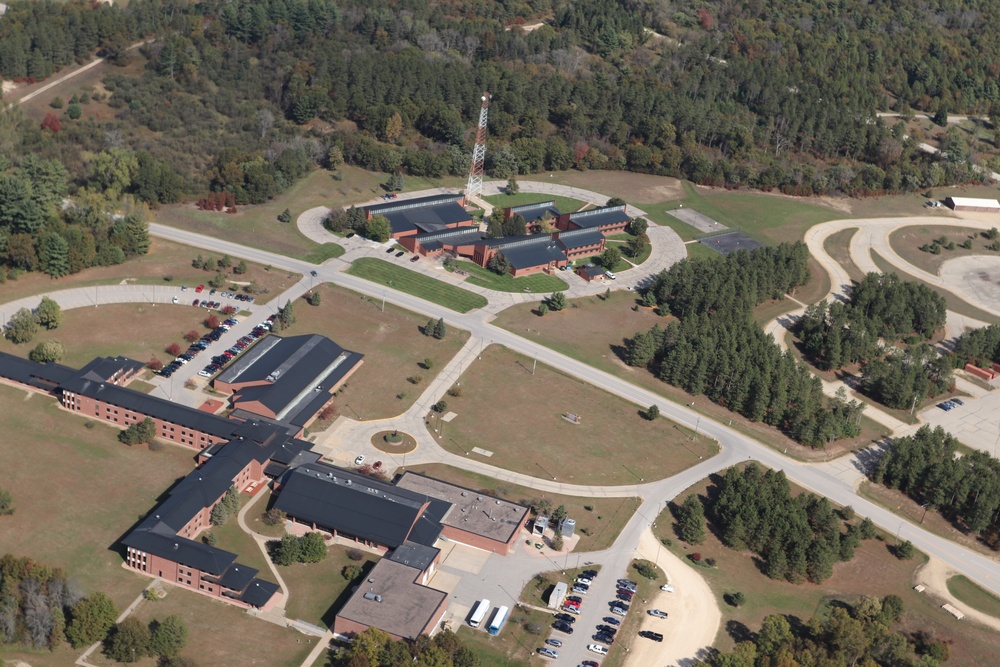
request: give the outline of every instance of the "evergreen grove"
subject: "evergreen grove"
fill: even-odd
[[[860,431],[861,403],[846,400],[845,396],[824,397],[821,381],[790,353],[782,351],[752,318],[753,308],[768,299],[779,298],[808,279],[808,252],[802,243],[732,253],[727,258],[686,259],[657,275],[646,295],[652,295],[661,311],[679,317],[664,329],[658,325],[625,341],[624,359],[629,365],[647,368],[660,379],[696,395],[704,394],[711,400],[750,419],[775,426],[799,442],[816,447],[839,438],[856,436]]]

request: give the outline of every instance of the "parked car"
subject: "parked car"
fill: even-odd
[[[411,263],[419,261],[420,257],[420,255],[415,255],[409,260]]]
[[[566,599],[567,601],[571,601],[579,603],[582,603],[583,599],[577,596],[567,596]]]
[[[196,293],[200,293],[203,292],[204,288],[204,285],[198,285],[195,290]]]
[[[597,633],[591,637],[596,641],[606,644],[611,645],[614,643],[614,637],[605,633]]]
[[[581,574],[581,576],[592,580],[596,579],[598,575],[598,570],[588,569],[590,570],[584,570]]]
[[[665,584],[660,587],[661,592],[662,591],[669,592],[674,592],[674,589],[675,590],[673,586],[669,584]]]
[[[362,455],[357,456],[354,461],[355,465],[359,466],[363,464],[366,458],[366,456],[362,454]]]
[[[550,648],[546,647],[543,647],[538,650],[539,654],[545,657],[553,659],[557,659],[559,656],[558,652]]]
[[[563,621],[558,621],[553,624],[553,628],[559,631],[567,634],[571,634],[574,632],[574,628],[569,624]]]
[[[963,401],[959,398],[954,398],[950,401],[960,406],[964,406],[964,401]]]
[[[549,638],[545,640],[546,645],[552,646],[558,648],[562,647],[563,643],[561,640],[553,638]]]
[[[586,647],[590,651],[602,655],[608,655],[608,648],[602,645],[598,644],[590,644]]]
[[[610,625],[614,626],[618,626],[620,625],[620,621],[619,620],[614,618],[615,617],[604,617],[602,620]]]
[[[592,584],[592,579],[582,576],[581,576],[576,579],[576,583],[579,584],[589,585]]]
[[[571,624],[575,622],[576,619],[574,617],[567,614],[559,613],[554,616],[555,619]]]
[[[405,253],[404,251],[400,251],[395,254],[395,257],[402,257]]]
[[[572,592],[580,594],[585,595],[589,594],[589,589],[582,585],[576,585],[572,588]]]
[[[639,636],[653,640],[659,642],[663,642],[663,634],[651,631],[639,631]]]
[[[390,254],[396,251],[394,247],[390,247],[386,249],[386,254]]]
[[[650,615],[655,617],[664,619],[668,618],[668,613],[658,609],[651,609],[646,612]]]

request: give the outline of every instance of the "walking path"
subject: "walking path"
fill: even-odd
[[[253,611],[255,616],[264,620],[283,626],[289,625],[286,616],[286,606],[289,594],[289,589],[269,555],[266,545],[271,538],[262,535],[251,529],[246,522],[246,515],[257,503],[260,499],[268,495],[262,492],[253,496],[240,510],[237,516],[239,527],[252,538],[260,549],[271,572],[281,589],[280,599],[269,609],[263,612]]]
[[[120,623],[126,619],[145,599],[146,590],[154,589],[158,589],[157,582],[160,580],[154,580],[151,584],[144,589],[137,597],[118,617],[115,622]],[[95,650],[102,646],[102,642],[98,641],[91,645],[74,663],[83,667],[97,667],[88,661],[88,660]]]

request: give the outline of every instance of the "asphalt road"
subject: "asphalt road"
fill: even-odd
[[[641,509],[622,533],[621,544],[636,544],[642,525],[638,517],[651,521],[666,501],[713,469],[718,469],[742,460],[756,460],[771,468],[783,470],[788,478],[801,486],[843,505],[851,505],[859,513],[902,540],[910,540],[916,547],[941,560],[993,593],[1000,594],[1000,563],[937,536],[857,495],[851,486],[828,474],[827,469],[795,461],[736,431],[699,414],[692,408],[669,402],[660,396],[538,344],[486,323],[476,311],[461,315],[416,297],[340,272],[347,264],[335,258],[320,266],[231,242],[151,223],[150,230],[154,235],[219,253],[226,253],[308,275],[311,270],[318,271],[317,281],[327,281],[370,296],[381,297],[399,306],[434,317],[444,318],[447,323],[467,329],[474,335],[506,346],[643,407],[656,404],[665,417],[690,428],[699,427],[700,432],[717,440],[722,448],[720,455],[680,474],[647,487],[641,486],[645,500]]]

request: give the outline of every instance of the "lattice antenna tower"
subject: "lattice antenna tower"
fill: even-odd
[[[484,92],[481,98],[482,102],[469,177],[466,190],[466,198],[481,195],[486,147],[487,120],[488,108],[491,96],[488,92]]]

